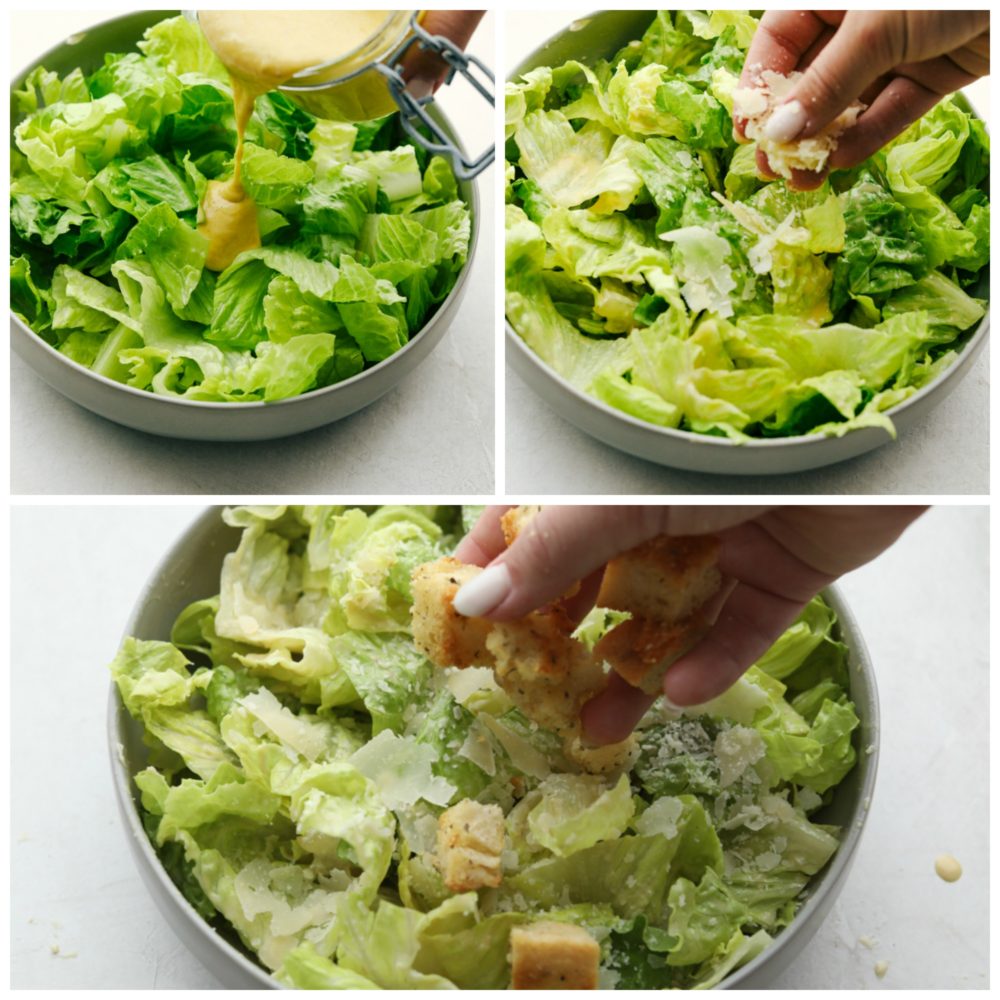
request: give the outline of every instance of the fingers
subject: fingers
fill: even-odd
[[[823,35],[826,25],[819,17],[809,11],[768,11],[763,17],[755,34],[746,58],[740,80],[740,87],[753,87],[761,71],[768,69],[786,76],[799,67],[802,60]],[[745,141],[745,119],[735,116],[734,121],[734,132],[738,141]]]
[[[448,71],[448,66],[438,55],[414,45],[408,53],[404,61],[403,75],[407,82],[407,89],[418,98],[429,96],[439,87]],[[462,49],[466,47],[476,27],[485,14],[484,10],[466,11],[427,11],[420,24],[429,34],[445,36]]]
[[[740,80],[741,86],[752,86],[761,70],[770,70],[786,75],[798,68],[805,54],[809,52],[826,28],[824,21],[814,13],[807,11],[768,11],[762,18],[750,46]]]
[[[506,545],[501,526],[500,519],[510,506],[497,505],[487,507],[472,528],[455,549],[455,558],[464,563],[480,566],[486,566],[505,549]]]
[[[984,44],[981,35],[988,30],[988,11],[851,11],[844,18],[840,27],[806,70],[804,76],[786,98],[786,103],[798,100],[805,112],[804,120],[798,123],[791,121],[787,133],[770,136],[781,142],[816,135],[881,75],[891,70],[902,76],[915,76],[918,82],[941,94],[955,90],[988,69],[988,38]],[[913,64],[924,64],[926,79],[910,71]],[[920,115],[913,113],[911,121]]]
[[[829,173],[828,169],[818,172],[800,170],[792,168],[792,177],[787,179],[787,183],[790,188],[801,191],[814,190],[821,186]],[[756,161],[759,172],[765,177],[771,180],[776,180],[780,176],[772,170],[766,154],[759,148],[756,152]]]
[[[805,505],[787,507],[764,516],[756,524],[801,564],[829,579],[833,579],[868,562],[887,548],[928,508],[923,505],[854,505],[814,506]],[[796,584],[794,579],[783,575],[782,592],[793,597],[797,591],[787,589],[789,585],[810,587],[808,581]]]
[[[612,558],[661,533],[691,535],[722,531],[771,509],[763,506],[689,506],[638,505],[630,506],[545,506],[528,524],[508,549],[495,558],[486,571],[461,588],[453,603],[459,614],[502,620],[516,619],[543,605],[556,601],[574,584],[601,569]],[[484,554],[497,539],[492,535],[479,549]]]
[[[833,580],[835,574],[816,568],[815,564],[802,558],[796,549],[777,540],[775,535],[783,531],[789,539],[793,530],[784,523],[785,511],[778,511],[757,521],[740,526],[724,535],[719,560],[719,568],[724,577],[737,580],[763,592],[768,592],[784,599],[803,604]],[[817,527],[813,523],[811,531],[815,532]]]
[[[787,142],[816,135],[835,118],[881,75],[901,61],[906,42],[904,13],[891,11],[865,12],[853,11],[846,16],[839,29],[806,70],[803,77],[786,97],[785,106],[797,101],[802,110],[799,116],[788,116],[785,129],[769,136],[775,140]]]
[[[454,607],[460,614],[507,620],[520,617],[541,606],[559,599],[571,586],[602,567],[612,557],[659,533],[668,508],[649,506],[580,506],[546,506],[528,522],[510,547],[501,553],[485,571],[461,589],[454,600]]]
[[[832,170],[850,168],[862,162],[897,136],[938,102],[939,96],[911,79],[896,76],[875,99],[858,120],[857,124],[842,135],[836,148],[830,156],[829,165]]]
[[[579,590],[570,597],[561,602],[571,621],[577,625],[594,606],[602,582],[604,567],[601,567],[581,582]]]
[[[763,654],[795,619],[807,602],[785,598],[773,593],[760,590],[746,583],[739,583],[726,601],[718,620],[707,636],[692,650],[670,667],[664,680],[664,691],[668,700],[679,706],[700,705],[723,693]]]
[[[619,742],[628,736],[656,698],[630,685],[617,675],[612,673],[607,688],[584,705],[581,713],[584,735],[590,742],[601,745]]]

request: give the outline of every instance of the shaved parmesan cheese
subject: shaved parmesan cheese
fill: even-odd
[[[238,703],[245,709],[280,741],[311,761],[317,761],[327,747],[327,734],[323,726],[316,725],[296,716],[279,702],[272,692],[264,687],[247,695]]]
[[[541,779],[547,777],[552,771],[545,755],[536,749],[526,740],[493,717],[485,713],[477,717],[497,739],[510,758],[515,767],[524,774]]]
[[[743,726],[735,726],[719,733],[715,740],[714,751],[720,767],[720,786],[726,788],[742,777],[745,771],[765,755],[766,749],[762,738],[757,731]]]
[[[432,767],[438,756],[432,747],[418,743],[411,737],[401,737],[389,730],[384,730],[349,757],[349,763],[376,784],[383,800],[388,807],[395,810],[411,805],[422,799],[435,805],[448,805],[457,789],[444,778],[433,775]]]
[[[677,823],[683,812],[683,803],[678,797],[666,796],[655,800],[638,818],[635,822],[635,828],[640,835],[650,835],[661,834],[670,839],[676,838],[678,832]]]
[[[683,280],[681,292],[690,310],[695,313],[708,310],[723,318],[733,315],[733,306],[729,295],[736,287],[736,282],[726,259],[733,249],[725,239],[703,226],[690,226],[663,233],[660,238],[673,244],[676,250],[672,260],[675,271]]]
[[[466,758],[490,776],[494,776],[496,772],[496,766],[493,748],[488,732],[478,718],[470,727],[464,742],[457,752],[459,756]]]
[[[791,178],[793,170],[818,172],[824,169],[843,132],[854,125],[865,106],[858,102],[852,103],[817,134],[808,138],[782,142],[766,137],[766,127],[803,74],[797,71],[785,76],[770,70],[765,70],[759,74],[755,87],[737,87],[733,93],[734,116],[745,119],[745,137],[758,143],[758,148],[766,154],[771,169],[782,177]]]

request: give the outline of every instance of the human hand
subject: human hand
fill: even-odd
[[[416,45],[408,52],[404,62],[403,76],[407,81],[407,90],[418,99],[426,97],[437,91],[447,74],[449,67],[438,55]],[[461,48],[465,48],[479,23],[485,14],[485,10],[443,11],[427,11],[420,23],[422,28],[432,35],[442,35]]]
[[[724,584],[712,610],[714,622],[706,637],[670,667],[664,679],[664,695],[678,707],[703,703],[725,691],[771,646],[817,592],[843,574],[873,559],[893,542],[926,507],[908,506],[602,506],[545,506],[506,549],[499,519],[507,507],[488,507],[454,553],[461,562],[489,567],[458,592],[453,605],[460,614],[501,621],[516,619],[544,605],[557,602],[579,581],[581,589],[564,603],[572,618],[578,621],[594,603],[606,561],[660,534],[684,535],[717,534],[721,541],[720,564]],[[624,740],[654,699],[612,673],[608,688],[583,708],[583,723],[587,737],[599,745]]]
[[[814,136],[858,98],[867,106],[855,125],[842,134],[824,172],[794,171],[789,186],[805,191],[820,186],[830,169],[854,167],[890,141],[946,95],[989,73],[989,11],[768,11],[763,17],[746,58],[740,86],[751,87],[762,68],[786,75],[797,69],[805,73],[767,124],[766,137],[783,143]],[[766,177],[775,178],[765,155],[758,150],[757,166]],[[745,138],[743,119],[734,120],[737,136]]]

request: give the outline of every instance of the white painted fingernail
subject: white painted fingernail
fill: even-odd
[[[793,100],[777,108],[764,127],[763,132],[766,138],[779,142],[790,142],[798,136],[806,124],[806,112],[801,102],[797,100]]]
[[[662,712],[664,717],[669,720],[678,718],[682,715],[684,711],[683,707],[677,705],[671,701],[664,691],[662,694]]]
[[[467,617],[479,617],[497,607],[510,593],[512,585],[510,572],[503,563],[489,567],[462,586],[453,598],[453,607],[460,614]]]
[[[422,77],[414,77],[407,82],[406,89],[418,100],[428,97],[434,93],[436,81]]]

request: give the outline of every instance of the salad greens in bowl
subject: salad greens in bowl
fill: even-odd
[[[417,651],[410,630],[410,575],[416,566],[451,552],[479,509],[452,507],[256,507],[208,510],[166,556],[138,603],[112,668],[109,739],[118,803],[139,870],[175,931],[226,985],[313,988],[504,988],[510,985],[509,943],[512,930],[543,922],[575,925],[600,944],[600,984],[618,989],[764,985],[787,964],[817,928],[844,882],[873,792],[878,748],[877,695],[863,643],[834,589],[815,599],[766,655],[727,694],[681,714],[656,703],[639,725],[639,753],[620,774],[582,775],[563,758],[560,738],[526,720],[484,669],[436,669]],[[504,831],[500,886],[467,892],[449,892],[438,869],[437,817],[464,800],[500,808]],[[596,611],[579,631],[592,643],[609,624]]]
[[[800,193],[757,174],[754,144],[736,144],[732,127],[733,96],[758,20],[743,11],[606,11],[582,18],[534,52],[511,75],[506,94],[506,310],[510,361],[553,406],[594,435],[649,459],[710,472],[777,472],[826,464],[882,444],[956,383],[985,339],[989,268],[989,137],[961,95],[946,98],[886,147],[852,170],[834,171],[819,190]]]
[[[397,116],[353,124],[316,119],[277,90],[260,96],[247,129],[241,177],[255,205],[263,246],[242,253],[220,273],[206,267],[207,239],[197,228],[206,185],[232,173],[236,134],[230,79],[193,20],[154,11],[128,15],[92,28],[43,56],[12,85],[11,225],[11,300],[15,349],[54,387],[104,416],[159,434],[220,439],[273,437],[305,430],[344,416],[380,396],[425,358],[440,339],[456,310],[476,233],[474,184],[457,182],[448,160],[429,154],[406,137]]]

